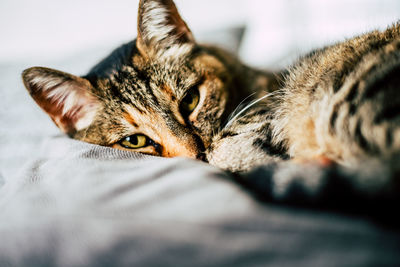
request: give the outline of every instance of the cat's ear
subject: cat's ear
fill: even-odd
[[[91,85],[88,80],[63,72],[51,69],[39,67],[34,67],[24,71],[22,75],[23,81],[30,94],[36,102],[52,119],[61,130],[70,135],[80,130],[87,128],[92,122],[100,106],[98,98],[91,94]]]
[[[141,0],[139,4],[138,23],[138,35],[136,44],[142,55],[149,57],[153,55],[160,56],[170,55],[175,56],[176,54],[188,52],[193,46],[195,42],[194,38],[190,30],[179,14],[177,8],[172,0]]]

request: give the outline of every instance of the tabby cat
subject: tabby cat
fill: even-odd
[[[205,160],[214,165],[236,173],[248,172],[247,180],[274,199],[290,199],[298,193],[294,188],[302,187],[301,196],[316,197],[327,184],[339,184],[336,198],[350,187],[348,195],[358,192],[365,196],[397,191],[396,156],[400,150],[400,24],[395,24],[383,32],[374,31],[346,41],[314,51],[281,73],[262,72],[245,66],[229,53],[215,47],[196,43],[192,33],[180,16],[172,0],[141,0],[139,6],[137,39],[118,48],[82,78],[56,70],[35,66],[23,72],[23,81],[30,94],[41,108],[48,113],[57,126],[70,137],[90,143],[164,157],[183,156]],[[264,178],[255,182],[251,178],[262,168]],[[251,105],[236,109],[244,101],[252,101]]]

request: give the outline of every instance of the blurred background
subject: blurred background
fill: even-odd
[[[178,8],[194,33],[200,34],[237,27],[246,27],[239,51],[240,56],[248,63],[260,66],[284,66],[297,54],[318,46],[340,40],[376,28],[383,28],[400,18],[400,1],[396,0],[281,0],[277,1],[259,0],[175,0]],[[136,37],[136,14],[139,0],[87,0],[83,1],[77,0],[62,1],[56,0],[1,0],[0,5],[0,33],[1,39],[0,62],[24,61],[31,60],[37,64],[49,60],[59,60],[81,53],[102,49],[107,50]]]
[[[113,49],[125,42],[132,40],[136,35],[136,25],[138,0],[70,0],[66,1],[54,0],[0,0],[0,7],[0,179],[15,174],[30,155],[38,153],[40,144],[46,137],[60,133],[51,121],[33,102],[23,87],[20,76],[23,69],[33,66],[45,66],[60,69],[78,75],[84,74],[92,66]],[[214,0],[175,0],[177,6],[198,41],[215,43],[237,53],[242,60],[253,66],[277,69],[288,65],[300,55],[314,48],[342,40],[373,29],[382,29],[400,19],[400,0],[394,0]]]

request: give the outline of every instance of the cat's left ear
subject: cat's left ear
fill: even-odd
[[[136,44],[141,54],[147,57],[156,56],[164,56],[169,54],[172,56],[176,56],[180,53],[184,53],[189,51],[193,48],[195,41],[191,31],[179,14],[177,8],[172,0],[141,0],[139,4],[138,23],[138,35]]]

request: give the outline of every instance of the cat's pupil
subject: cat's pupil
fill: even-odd
[[[128,137],[128,140],[131,144],[136,146],[137,144],[138,146],[138,141],[139,143],[137,135],[132,136]]]
[[[192,103],[193,102],[193,98],[192,94],[188,94],[184,99],[183,101],[188,104]]]
[[[199,92],[197,87],[193,88],[192,88],[182,100],[180,108],[181,112],[184,116],[188,116],[197,106],[199,102],[200,96],[199,97]]]

